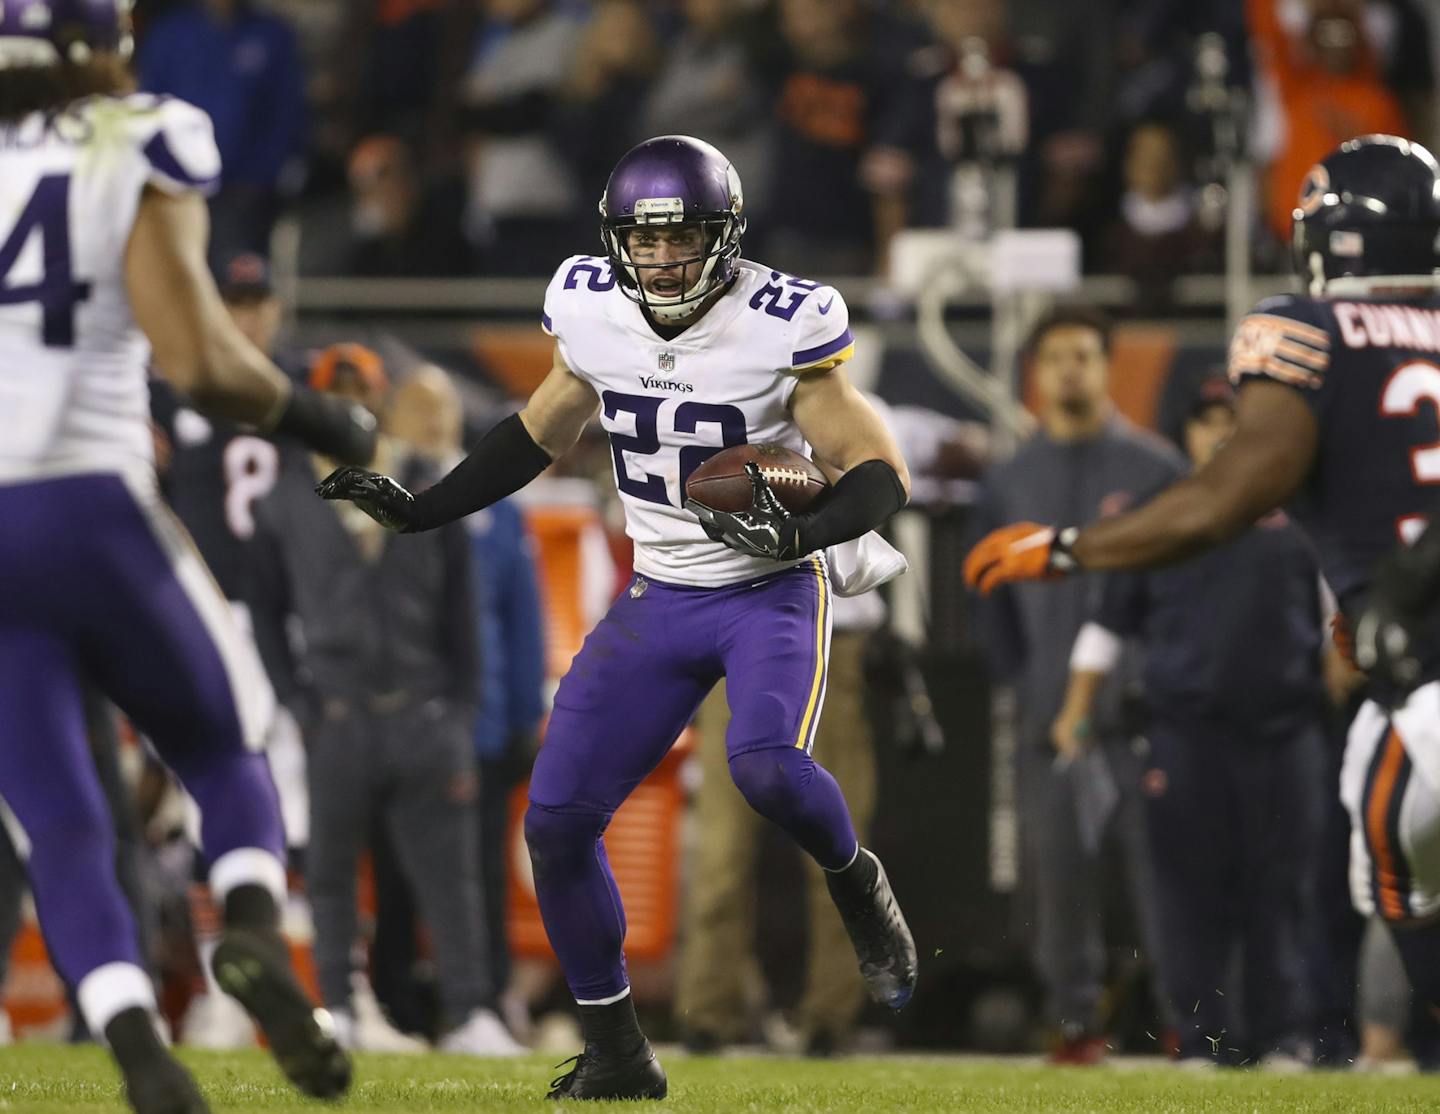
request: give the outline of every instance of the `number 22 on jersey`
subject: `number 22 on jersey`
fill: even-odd
[[[69,225],[69,175],[44,175],[17,217],[0,250],[0,306],[39,303],[42,310],[41,335],[45,347],[71,347],[75,340],[74,317],[76,305],[90,295],[91,285],[73,278]],[[37,247],[26,250],[33,242]]]
[[[693,471],[721,449],[747,443],[747,426],[744,412],[734,405],[683,401],[672,406],[673,400],[659,397],[636,395],[607,390],[602,393],[604,426],[609,433],[618,487],[622,494],[657,504],[679,506],[683,500],[685,482]],[[678,486],[672,497],[667,477],[671,474],[678,476]],[[648,471],[646,457],[661,468],[661,475]],[[695,438],[695,444],[675,445],[673,440]],[[662,425],[677,437],[665,437],[662,445]],[[633,434],[624,431],[633,418]]]

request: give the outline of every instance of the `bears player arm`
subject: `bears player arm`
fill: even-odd
[[[350,499],[388,528],[402,532],[431,530],[485,508],[523,488],[573,445],[600,407],[597,394],[567,367],[557,342],[550,371],[522,410],[495,425],[465,459],[438,483],[413,496],[392,479],[354,468],[339,469],[315,488],[323,499]]]
[[[344,461],[367,462],[374,453],[375,419],[357,404],[296,386],[243,336],[226,311],[205,260],[209,218],[204,199],[197,193],[170,194],[147,186],[140,201],[125,255],[125,278],[133,316],[149,340],[160,372],[207,414],[297,436],[316,450]]]
[[[807,553],[859,537],[878,527],[908,503],[911,482],[907,466],[885,422],[849,380],[843,369],[838,366],[804,375],[797,381],[790,403],[794,422],[811,446],[819,463],[828,471],[842,475],[814,510],[791,519],[798,536],[798,552]]]
[[[1134,512],[1105,519],[1080,531],[1067,548],[1081,568],[1098,570],[1151,567],[1174,562],[1230,539],[1299,491],[1317,452],[1318,426],[1313,412],[1303,396],[1293,387],[1267,380],[1251,380],[1241,391],[1237,407],[1235,432],[1204,468],[1181,480]]]

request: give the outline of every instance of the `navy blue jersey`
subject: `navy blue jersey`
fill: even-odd
[[[1315,543],[1324,576],[1347,612],[1367,587],[1378,564],[1400,541],[1413,541],[1440,500],[1440,295],[1405,301],[1284,296],[1265,301],[1240,324],[1230,350],[1230,375],[1237,385],[1255,376],[1291,386],[1306,400],[1318,421],[1317,457],[1291,511]]]
[[[248,546],[255,529],[253,509],[257,501],[270,492],[279,476],[281,450],[275,442],[228,422],[200,415],[164,383],[151,383],[152,418],[168,440],[171,452],[168,467],[163,469],[164,490],[176,514],[187,529],[227,599],[249,602],[252,568]]]

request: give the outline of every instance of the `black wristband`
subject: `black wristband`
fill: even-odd
[[[787,525],[795,531],[797,551],[802,555],[860,537],[881,525],[890,517],[905,506],[908,500],[903,483],[894,468],[887,461],[872,459],[858,465],[845,473],[814,510],[791,519]]]
[[[550,466],[552,458],[534,441],[517,412],[491,429],[469,455],[438,483],[417,494],[410,510],[415,531],[431,529],[467,516],[518,491]]]
[[[285,407],[275,421],[274,432],[296,437],[318,453],[344,464],[365,465],[373,459],[377,435],[375,417],[359,403],[313,390],[303,385],[295,384]]]

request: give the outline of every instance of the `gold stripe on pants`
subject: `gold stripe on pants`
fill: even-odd
[[[681,1027],[729,1042],[749,1038],[752,1028],[746,1005],[746,989],[756,981],[756,858],[764,819],[752,810],[730,779],[724,740],[729,714],[723,681],[703,704],[698,718],[702,783],[695,802],[698,841],[689,869],[676,1009]],[[834,631],[828,665],[827,701],[814,743],[814,758],[834,776],[849,805],[856,831],[864,842],[873,816],[876,788],[873,742],[863,704],[865,632]],[[808,937],[806,988],[797,1012],[798,1027],[807,1035],[822,1032],[841,1039],[851,1031],[865,998],[852,946],[830,898],[821,868],[805,857]]]

